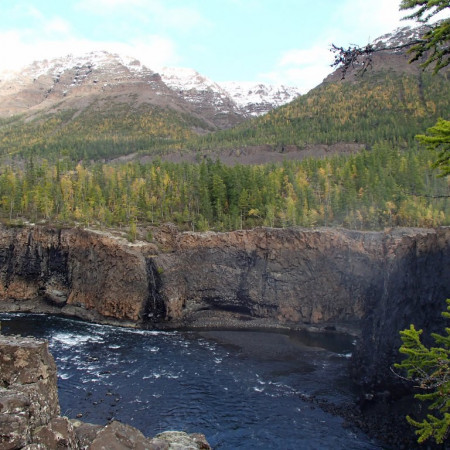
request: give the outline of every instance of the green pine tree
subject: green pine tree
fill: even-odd
[[[434,126],[427,129],[427,135],[417,135],[416,138],[429,149],[434,150],[438,150],[439,152],[437,160],[433,163],[433,167],[440,168],[441,172],[439,176],[443,177],[450,174],[450,121],[440,118]]]
[[[414,54],[413,62],[426,55],[426,60],[422,65],[424,68],[435,62],[434,74],[450,63],[450,48],[447,44],[450,39],[450,20],[447,18],[434,24],[430,28],[420,39],[418,43],[411,48],[409,52]],[[437,14],[449,8],[450,8],[450,0],[402,0],[400,6],[400,10],[413,10],[413,12],[404,19],[414,19],[420,22],[426,23]]]
[[[438,346],[427,348],[421,341],[422,330],[416,330],[413,324],[409,328],[400,332],[403,343],[399,351],[407,356],[401,363],[395,364],[395,368],[406,370],[407,378],[415,383],[424,392],[414,395],[418,400],[429,402],[428,407],[430,413],[421,422],[407,416],[408,422],[417,428],[418,442],[421,443],[430,438],[434,439],[438,444],[443,444],[450,435],[450,327],[445,328],[446,336],[434,333],[431,335]],[[447,299],[447,311],[442,313],[445,318],[450,319],[450,299]]]

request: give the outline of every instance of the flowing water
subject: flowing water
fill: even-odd
[[[126,329],[43,315],[1,314],[2,334],[18,334],[48,339],[58,367],[59,394],[62,414],[74,419],[80,413],[84,422],[104,424],[113,419],[136,426],[148,437],[169,429],[204,433],[214,449],[373,449],[382,448],[366,436],[345,427],[343,419],[327,413],[310,402],[303,401],[301,397],[311,395],[339,404],[347,403],[354,399],[354,388],[348,378],[346,368],[353,345],[352,338],[331,334],[326,335],[302,333],[285,334],[250,331],[167,332]]]

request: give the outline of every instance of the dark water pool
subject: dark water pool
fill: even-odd
[[[133,330],[85,323],[58,317],[35,315],[1,314],[2,334],[18,334],[48,339],[58,367],[59,392],[62,414],[72,418],[81,413],[83,421],[102,424],[113,418],[137,427],[148,437],[169,429],[204,433],[212,446],[217,449],[372,449],[382,448],[366,436],[343,427],[343,419],[330,415],[312,404],[301,399],[301,395],[313,395],[338,403],[349,403],[354,397],[353,387],[348,378],[346,368],[353,344],[350,337],[301,333],[289,334],[242,331],[175,332]]]

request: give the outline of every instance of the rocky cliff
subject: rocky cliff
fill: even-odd
[[[432,232],[418,229],[412,234],[401,234],[397,236],[388,236],[384,243],[384,253],[383,281],[377,296],[366,303],[364,316],[361,325],[362,334],[352,360],[352,371],[354,378],[367,387],[377,390],[383,390],[393,384],[398,386],[399,380],[388,368],[399,359],[398,349],[402,343],[398,332],[414,324],[417,329],[424,329],[423,340],[427,345],[435,344],[430,335],[433,332],[444,333],[445,321],[441,314],[446,308],[446,299],[450,297],[450,237],[449,228]]]
[[[54,450],[65,448],[74,450],[129,449],[165,450],[176,449],[211,449],[203,434],[188,434],[181,432],[166,432],[159,434],[153,439],[147,438],[138,430],[130,426],[114,421],[105,426],[90,424],[60,416],[60,409],[57,390],[57,372],[55,363],[48,349],[48,343],[43,340],[10,336],[0,336],[0,448],[4,450],[23,449],[39,449]]]
[[[57,307],[63,313],[93,320],[98,320],[111,318],[126,321],[139,322],[144,314],[150,291],[148,283],[147,262],[143,252],[137,247],[126,245],[119,240],[91,232],[79,230],[59,230],[35,227],[31,228],[0,229],[0,299],[17,302],[17,309],[27,309],[27,300],[42,299],[51,306]],[[156,313],[160,305],[155,304],[154,309]]]
[[[445,298],[450,295],[450,229],[400,229],[381,232],[359,232],[331,229],[274,229],[264,228],[223,233],[180,233],[171,225],[154,230],[152,243],[130,243],[125,240],[98,232],[76,229],[59,230],[40,227],[0,228],[0,310],[57,312],[96,321],[165,328],[194,327],[260,327],[311,328],[331,330],[362,330],[362,338],[354,356],[353,375],[366,384],[378,384],[388,376],[389,366],[398,348],[398,331],[413,322],[419,327],[439,326]]]

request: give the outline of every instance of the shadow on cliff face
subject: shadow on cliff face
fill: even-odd
[[[153,324],[165,320],[166,316],[166,310],[165,303],[160,293],[162,283],[160,271],[154,262],[152,258],[146,258],[146,265],[148,284],[148,296],[144,306],[143,319],[144,326],[149,324]]]
[[[412,384],[399,377],[392,369],[394,362],[401,362],[402,356],[398,351],[402,343],[399,331],[408,328],[413,323],[417,329],[423,329],[422,341],[428,346],[434,343],[430,334],[436,332],[442,334],[445,326],[445,321],[441,314],[445,309],[445,299],[450,296],[450,251],[448,245],[439,245],[433,240],[445,239],[445,233],[438,230],[437,235],[426,243],[424,239],[419,238],[411,245],[399,246],[397,257],[387,262],[380,296],[367,305],[367,312],[362,323],[362,334],[351,360],[350,371],[353,379],[363,387],[357,411],[351,413],[350,421],[356,422],[361,429],[390,444],[388,448],[423,448],[416,441],[413,428],[405,420],[407,414],[420,419],[425,417],[426,408],[412,395],[418,392]],[[427,443],[427,448],[443,449],[448,447]]]
[[[399,249],[403,254],[386,264],[383,283],[379,291],[381,295],[365,306],[367,311],[362,323],[362,335],[352,359],[351,369],[354,379],[369,389],[380,390],[389,389],[400,390],[405,384],[389,370],[393,363],[402,359],[398,351],[401,344],[399,331],[408,328],[413,323],[417,329],[424,329],[423,337],[425,344],[430,344],[430,334],[444,330],[444,320],[441,314],[445,307],[445,299],[450,296],[450,250],[446,247],[433,246],[432,251],[425,251],[424,241],[411,246],[405,246]]]

